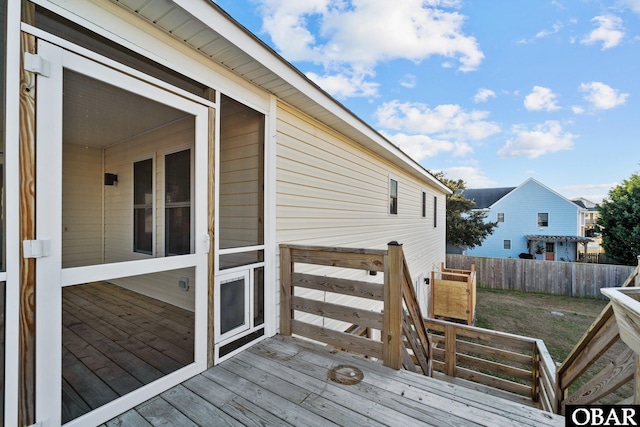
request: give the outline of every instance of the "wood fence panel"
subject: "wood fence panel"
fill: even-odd
[[[476,265],[478,287],[493,289],[513,290],[525,292],[540,292],[560,295],[584,297],[594,297],[604,299],[600,292],[600,288],[609,287],[620,287],[633,272],[636,267],[607,264],[597,264],[504,258],[471,257],[463,255],[447,254],[447,268],[469,270],[472,264]]]

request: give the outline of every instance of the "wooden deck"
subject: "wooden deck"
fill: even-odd
[[[63,364],[63,403],[62,408],[63,422],[69,421],[182,367],[193,362],[193,339],[194,317],[191,312],[104,282],[63,288],[63,346],[62,350]]]
[[[374,361],[291,337],[276,336],[260,343],[198,376],[194,377],[106,423],[108,427],[115,426],[202,425],[206,426],[265,425],[324,426],[334,425],[347,426],[469,426],[473,425],[496,426],[563,426],[565,418],[474,390],[402,370],[398,371],[387,368]],[[351,367],[354,376],[346,375],[347,382],[357,382],[351,385],[338,383],[328,379],[329,371],[340,365]],[[363,379],[358,382],[360,371]]]

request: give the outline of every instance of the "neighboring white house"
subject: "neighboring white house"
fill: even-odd
[[[480,245],[466,251],[466,255],[475,256],[506,258],[523,257],[527,254],[538,259],[557,261],[575,261],[580,245],[584,246],[592,240],[581,234],[580,221],[586,209],[532,178],[529,178],[517,187],[469,189],[464,190],[463,196],[476,202],[474,210],[486,213],[486,221],[497,222],[495,229]]]
[[[6,51],[2,61],[5,114],[1,154],[4,225],[0,233],[4,257],[0,280],[6,286],[4,424],[44,422],[51,427],[62,424],[64,402],[83,397],[64,394],[62,347],[66,332],[62,327],[63,289],[82,288],[105,281],[193,313],[193,362],[68,422],[68,426],[99,424],[278,331],[278,245],[283,243],[384,249],[389,241],[401,242],[415,283],[419,285],[445,260],[445,197],[450,191],[430,173],[334,99],[209,0],[37,0],[33,3],[0,0],[0,9],[7,14],[1,33]]]

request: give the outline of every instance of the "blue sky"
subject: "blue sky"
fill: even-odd
[[[583,197],[599,203],[612,186],[640,171],[640,0],[587,1],[583,0],[216,0],[217,4],[333,96],[431,171],[443,171],[448,178],[465,180],[469,188],[517,186],[531,176],[568,198]]]

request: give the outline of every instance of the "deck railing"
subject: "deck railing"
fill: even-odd
[[[280,245],[281,285],[281,333],[300,335],[348,351],[379,359],[387,366],[397,369],[402,368],[429,375],[433,370],[519,395],[538,403],[541,408],[551,410],[555,397],[555,366],[542,341],[440,320],[426,319],[420,313],[408,268],[400,245],[390,244],[386,250],[375,250],[309,246]],[[314,274],[308,265],[384,273],[384,283],[347,279],[343,273],[336,276]],[[348,326],[340,330],[301,320],[304,316],[296,316],[296,312],[345,322]],[[344,296],[355,297],[377,303],[379,311],[340,304]],[[304,296],[306,290],[322,291],[322,297],[315,298]],[[325,295],[334,295],[333,302],[326,300]],[[381,334],[370,333],[377,329]]]
[[[403,254],[401,245],[391,242],[386,250],[377,250],[308,246],[280,245],[281,283],[281,314],[280,333],[286,335],[295,334],[367,356],[381,359],[385,365],[397,369],[404,367],[430,376],[429,340],[411,282],[411,278]],[[384,283],[379,283],[313,274],[296,270],[297,264],[333,267],[384,274]],[[296,319],[296,311],[336,320],[366,328],[381,331],[381,339],[374,339],[368,334],[353,334]],[[340,298],[333,298],[334,302],[309,298],[296,294],[296,289],[322,291],[327,294],[361,298],[371,302],[363,305],[382,307],[379,311],[339,304]]]
[[[456,377],[525,397],[537,403],[540,408],[551,412],[553,407],[555,380],[555,365],[542,340],[434,319],[425,319],[425,325],[431,333],[433,370],[451,377]]]
[[[595,403],[608,396],[633,379],[636,370],[635,353],[627,347],[615,360],[605,363],[605,368],[591,377],[592,378],[570,394],[568,389],[579,380],[587,370],[591,367],[615,344],[620,341],[617,323],[611,303],[609,303],[557,370],[556,387],[556,400],[554,406],[554,412],[564,414],[566,404],[582,405]],[[640,266],[627,279],[621,287],[640,286]]]

